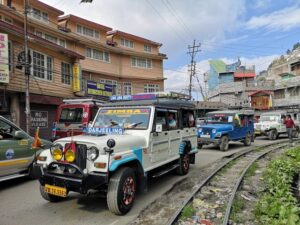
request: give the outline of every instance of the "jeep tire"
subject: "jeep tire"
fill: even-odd
[[[40,192],[42,197],[46,200],[50,202],[58,202],[64,199],[65,199],[65,198],[58,196],[53,195],[46,192],[45,193],[45,189],[43,185],[40,185]]]
[[[249,133],[248,132],[244,140],[244,145],[246,146],[250,146],[252,141],[252,135]]]
[[[190,162],[190,155],[188,153],[184,153],[186,154],[181,155],[179,161],[179,166],[176,170],[176,173],[180,175],[185,175],[189,172]]]
[[[276,130],[271,130],[268,135],[268,139],[271,140],[276,140],[277,139],[277,135],[278,135]]]
[[[109,210],[113,213],[117,215],[123,215],[127,213],[132,207],[134,202],[136,191],[136,181],[135,174],[133,169],[128,167],[123,167],[113,174],[109,182],[107,196],[107,203]]]
[[[219,147],[221,151],[227,151],[229,147],[229,141],[228,136],[222,136],[221,138]]]

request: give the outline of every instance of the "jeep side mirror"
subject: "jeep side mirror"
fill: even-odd
[[[22,131],[16,131],[14,135],[15,138],[20,139],[27,139],[28,138],[27,134]]]
[[[162,124],[156,124],[156,127],[155,132],[160,133],[162,132]]]

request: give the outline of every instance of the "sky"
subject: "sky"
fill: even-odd
[[[80,0],[40,0],[43,2],[59,9],[68,14],[73,14],[81,17],[110,27],[155,41],[163,44],[159,52],[166,54],[168,59],[164,61],[164,75],[167,79],[165,83],[165,91],[187,91],[189,81],[188,68],[191,58],[188,53],[188,46],[192,46],[195,39],[197,45],[201,45],[200,50],[196,55],[196,75],[199,79],[193,78],[193,97],[198,100],[202,100],[199,91],[199,83],[203,85],[203,75],[209,68],[208,60],[215,59],[220,59],[227,63],[236,62],[239,56],[243,65],[250,66],[255,65],[256,73],[266,69],[272,60],[286,53],[287,49],[291,49],[296,42],[300,42],[300,0],[201,0],[93,0],[93,3],[80,3]]]

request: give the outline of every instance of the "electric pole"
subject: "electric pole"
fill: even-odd
[[[25,102],[25,106],[26,124],[26,132],[29,133],[30,133],[31,118],[30,117],[30,98],[29,91],[30,73],[30,69],[28,53],[28,44],[27,27],[27,23],[28,5],[28,0],[24,0],[24,57],[25,65],[24,72],[26,84]]]
[[[200,49],[201,45],[200,42],[197,46],[194,39],[193,44],[193,46],[188,45],[188,53],[191,57],[191,62],[189,66],[189,70],[188,71],[190,72],[189,83],[189,98],[192,99],[192,93],[191,95],[192,89],[192,80],[196,73],[196,66],[195,57],[197,53],[201,51]]]

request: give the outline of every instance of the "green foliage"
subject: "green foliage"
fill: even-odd
[[[256,170],[257,170],[258,166],[257,162],[254,162],[250,167],[247,172],[246,171],[245,178],[246,178],[250,177],[254,175]]]
[[[294,175],[300,171],[300,147],[296,147],[287,151],[281,158],[271,161],[268,166],[263,176],[263,180],[266,188],[266,192],[261,196],[257,204],[255,209],[255,213],[256,217],[260,224],[276,225],[280,225],[284,224],[293,225],[300,224],[300,210],[297,205],[297,201],[294,197],[291,191],[291,186],[293,181]]]
[[[234,201],[232,205],[232,211],[231,209],[230,219],[236,223],[241,223],[243,218],[240,218],[239,212],[240,213],[244,208],[245,204],[245,200],[239,196],[237,196],[234,200]]]
[[[192,205],[189,205],[185,206],[181,214],[181,219],[184,220],[188,218],[190,218],[195,214],[195,210]]]

